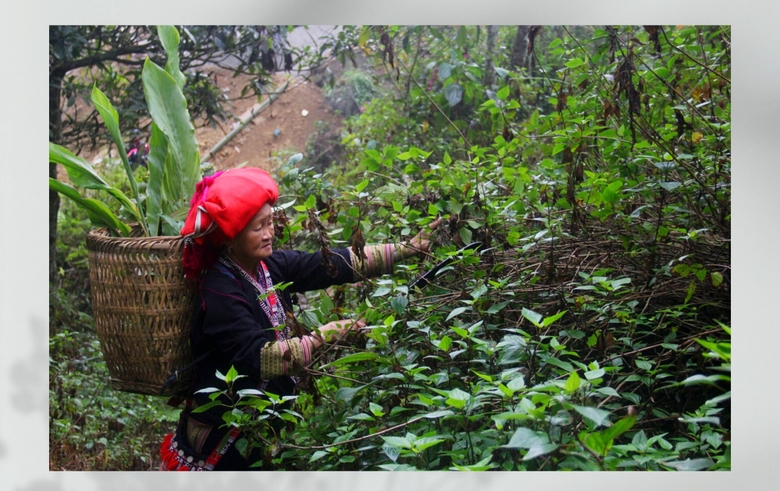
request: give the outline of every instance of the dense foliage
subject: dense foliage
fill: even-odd
[[[215,388],[258,410],[254,419],[226,407],[226,421],[246,427],[242,448],[257,444],[267,451],[260,468],[364,470],[464,469],[473,470],[677,470],[730,469],[730,30],[722,27],[532,27],[516,28],[393,26],[343,29],[328,45],[345,60],[359,48],[374,62],[370,101],[345,124],[342,157],[324,172],[297,155],[277,170],[283,196],[277,222],[277,247],[315,249],[405,239],[438,217],[443,217],[429,259],[396,266],[396,275],[306,296],[300,303],[297,320],[309,327],[347,316],[366,318],[369,332],[349,346],[328,349],[312,366],[292,407],[229,390],[236,373],[217,374]],[[430,284],[410,289],[411,281],[444,258],[453,258]],[[279,434],[265,421],[276,414],[288,422]],[[514,62],[519,38],[527,48],[525,62]],[[482,247],[462,249],[475,241]]]

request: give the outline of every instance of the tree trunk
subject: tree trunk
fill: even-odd
[[[517,29],[515,38],[511,52],[510,63],[511,68],[515,69],[527,66],[526,65],[528,42],[528,26],[518,26]]]
[[[483,77],[483,84],[489,88],[495,83],[495,66],[493,58],[494,54],[496,41],[498,36],[498,26],[492,25],[487,28],[487,36],[486,59]]]
[[[60,104],[61,94],[62,75],[56,73],[50,74],[49,109],[49,141],[55,143],[59,143],[62,136],[62,125]],[[57,220],[60,203],[60,199],[59,194],[55,191],[50,189],[49,194],[49,275],[50,287],[56,287],[58,280],[58,272],[56,256],[57,228]],[[49,164],[49,176],[56,179],[57,175],[57,165],[51,162]]]

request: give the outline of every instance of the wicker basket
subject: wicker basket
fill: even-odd
[[[191,363],[189,338],[190,324],[194,303],[194,293],[185,285],[181,260],[183,239],[179,237],[110,237],[106,228],[90,231],[86,239],[89,256],[89,266],[93,313],[97,333],[109,372],[111,386],[116,390],[153,395],[181,394],[191,384],[191,371],[182,373],[175,381],[164,387],[170,376]],[[134,230],[133,235],[139,234],[140,230]]]

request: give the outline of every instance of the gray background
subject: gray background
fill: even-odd
[[[2,1],[2,61],[2,139],[0,193],[0,340],[0,489],[25,491],[66,490],[201,490],[260,484],[281,491],[290,489],[343,490],[481,489],[516,488],[538,485],[580,490],[628,487],[635,490],[696,488],[719,489],[771,489],[770,474],[777,460],[769,445],[780,440],[775,414],[780,402],[776,383],[778,363],[772,348],[780,345],[775,309],[779,303],[777,246],[780,242],[777,213],[779,167],[776,163],[780,109],[778,86],[779,2],[706,0],[604,1],[481,1],[448,0],[322,1],[194,0],[116,0]],[[63,473],[48,471],[47,337],[48,333],[47,212],[47,45],[49,24],[162,24],[183,24],[732,24],[733,56],[733,282],[734,328],[733,471],[728,473],[563,473],[531,474],[499,473],[479,474],[431,473],[302,473],[191,475],[160,473]]]

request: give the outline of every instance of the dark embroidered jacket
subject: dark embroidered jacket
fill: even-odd
[[[243,277],[234,273],[217,262],[204,276],[200,288],[200,303],[192,322],[191,343],[194,359],[208,352],[207,357],[196,365],[196,372],[193,392],[209,387],[224,388],[224,383],[216,378],[216,370],[225,375],[232,365],[239,373],[248,376],[235,382],[234,389],[257,388],[260,383],[260,352],[264,345],[276,339],[276,333],[270,321],[257,300],[257,290]],[[275,250],[265,262],[274,285],[289,282],[293,283],[279,295],[281,304],[287,312],[292,306],[291,293],[311,291],[355,281],[348,249],[333,249],[331,259],[335,267],[330,275],[320,252],[310,253],[286,250]],[[280,395],[291,395],[296,385],[289,376],[281,376],[268,381],[265,390]],[[213,408],[205,412],[191,415],[197,420],[212,425],[221,425],[224,408]],[[198,406],[210,401],[207,394],[196,394],[193,398]]]

